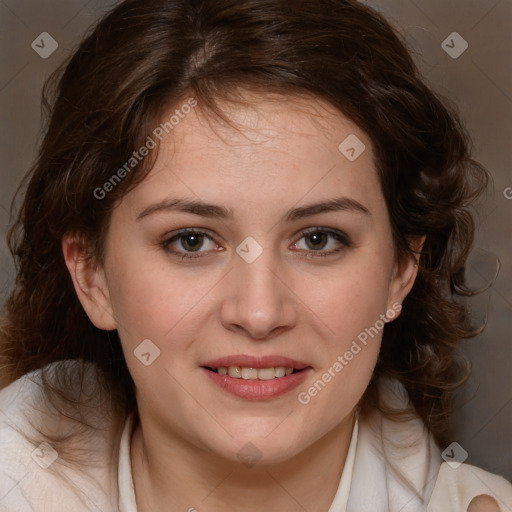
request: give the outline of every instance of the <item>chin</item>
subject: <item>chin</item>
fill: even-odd
[[[295,456],[299,454],[301,450],[298,446],[288,446],[281,443],[270,443],[264,438],[253,440],[247,440],[241,442],[239,447],[237,447],[236,452],[231,452],[229,459],[235,462],[240,463],[248,468],[255,466],[272,465],[281,463],[291,459]]]
[[[228,439],[224,436],[216,442],[216,441],[209,436],[206,446],[211,453],[235,463],[240,463],[248,467],[252,467],[257,464],[260,465],[264,464],[268,465],[280,463],[290,459],[299,454],[304,447],[299,445],[296,440],[291,439],[289,431],[281,434],[269,435],[272,429],[262,429],[262,432],[255,432],[253,428],[253,433],[249,434],[243,432]],[[227,426],[226,431],[231,432]]]

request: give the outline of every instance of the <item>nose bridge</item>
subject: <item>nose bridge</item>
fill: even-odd
[[[231,284],[225,306],[223,310],[223,318],[226,328],[242,328],[255,338],[265,338],[272,332],[290,326],[294,321],[294,308],[290,298],[291,294],[278,275],[282,268],[273,250],[269,248],[264,248],[253,237],[248,237],[237,247],[233,270],[230,274]]]

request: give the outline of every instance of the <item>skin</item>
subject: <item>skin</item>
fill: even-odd
[[[127,363],[135,383],[141,424],[135,429],[131,443],[133,476],[139,510],[264,510],[326,512],[336,494],[352,433],[355,409],[371,378],[381,342],[381,331],[306,406],[298,402],[297,395],[309,387],[350,348],[351,343],[394,304],[401,304],[413,285],[417,270],[415,259],[395,262],[388,214],[373,160],[372,144],[364,132],[327,104],[312,98],[259,96],[246,92],[251,107],[223,105],[240,130],[210,121],[198,107],[192,110],[163,142],[153,170],[141,184],[125,195],[113,213],[107,239],[104,265],[87,263],[82,257],[84,249],[75,237],[63,240],[63,252],[80,300],[91,321],[101,329],[118,329]],[[233,354],[284,355],[309,364],[313,369],[305,383],[281,397],[262,401],[246,400],[230,395],[213,384],[200,368],[202,362]],[[136,219],[144,209],[170,197],[204,201],[232,209],[233,219],[214,219],[167,210]],[[343,196],[365,205],[369,214],[351,210],[325,212],[287,223],[280,220],[289,209]],[[169,247],[185,255],[186,239],[176,240],[166,249],[160,244],[184,228],[205,229],[212,238],[196,243],[204,257],[183,261],[169,252]],[[367,149],[351,163],[337,148],[349,134],[356,134]],[[147,367],[132,353],[143,339],[150,339],[160,349],[160,356]],[[246,263],[235,250],[247,236],[253,237],[264,250],[254,262]],[[300,233],[309,228],[337,230],[349,236],[348,247],[330,235],[318,242]],[[262,459],[250,468],[236,456],[249,441],[258,448]],[[314,256],[337,249],[342,251],[325,257]],[[420,249],[422,240],[410,241]]]
[[[474,498],[473,498],[468,507],[467,512],[502,512],[496,500],[490,496],[486,495],[480,495]]]

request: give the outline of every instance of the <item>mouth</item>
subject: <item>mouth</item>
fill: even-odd
[[[314,367],[287,357],[269,355],[261,357],[246,355],[234,355],[203,363],[200,367],[210,381],[223,391],[240,398],[251,400],[270,400],[285,395],[304,382],[313,372]]]

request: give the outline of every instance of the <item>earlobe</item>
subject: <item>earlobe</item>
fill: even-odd
[[[111,305],[108,287],[103,268],[87,257],[85,242],[81,239],[75,236],[69,236],[62,239],[62,247],[64,259],[72,280],[78,298],[90,320],[97,328],[105,330],[116,330],[116,324]]]

